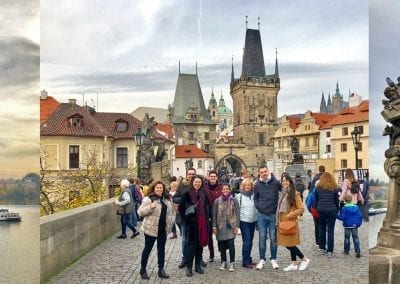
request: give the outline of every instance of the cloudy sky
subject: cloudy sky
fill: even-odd
[[[399,47],[400,37],[399,29],[400,23],[400,2],[396,0],[371,0],[370,3],[370,147],[370,160],[371,177],[375,176],[381,179],[388,179],[383,169],[384,157],[384,151],[388,148],[389,140],[387,136],[383,137],[382,132],[386,124],[380,113],[383,110],[382,99],[386,99],[382,93],[387,86],[385,79],[389,76],[395,83],[400,75],[400,45]]]
[[[89,105],[96,105],[98,92],[98,111],[130,112],[141,106],[153,106],[166,108],[173,100],[178,74],[178,63],[180,59],[182,73],[195,73],[195,63],[198,62],[198,74],[206,104],[209,100],[212,87],[218,99],[222,93],[228,105],[232,105],[229,90],[231,63],[234,57],[235,78],[240,76],[246,26],[244,17],[248,14],[248,28],[258,29],[256,17],[260,17],[260,27],[267,75],[274,73],[275,51],[277,47],[281,85],[278,110],[279,115],[314,110],[318,110],[322,91],[328,96],[328,92],[334,93],[337,80],[347,101],[349,90],[367,98],[368,94],[368,1],[351,0],[345,1],[320,0],[288,1],[277,0],[243,1],[236,0],[222,1],[203,0],[193,1],[173,0],[111,1],[67,0],[53,1],[43,0],[41,4],[41,89],[45,89],[59,101],[66,102],[68,98],[76,98],[81,105],[85,99]]]
[[[0,109],[0,178],[21,177],[29,172],[38,172],[39,164],[38,158],[39,148],[39,124],[38,120],[39,114],[38,95],[39,87],[39,1],[9,0],[3,0],[0,4],[1,11],[0,16],[0,67],[1,71],[0,82],[0,94],[1,98]]]

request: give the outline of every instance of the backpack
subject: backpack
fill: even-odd
[[[360,190],[360,186],[359,182],[355,181],[353,182],[352,183],[350,189],[351,193],[354,194],[358,194],[356,193],[360,192],[361,188]]]
[[[295,181],[295,185],[296,191],[301,192],[299,193],[303,193],[305,189],[305,185],[303,181],[300,179],[299,179]]]
[[[313,190],[309,191],[309,192],[306,199],[306,206],[309,211],[310,212],[311,212],[311,208],[313,204],[314,200],[314,197],[316,189],[315,187]]]

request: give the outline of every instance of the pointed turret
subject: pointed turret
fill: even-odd
[[[331,95],[329,91],[329,93],[327,105],[327,113],[332,113],[333,111],[332,103],[331,99]]]
[[[276,56],[275,71],[275,79],[279,78],[278,64],[277,55],[278,51],[277,53],[277,48],[276,50]]]
[[[339,90],[338,80],[336,86],[336,91],[334,97],[341,97],[342,96]]]
[[[233,58],[233,54],[232,56],[232,62],[231,77],[231,83],[230,81],[231,87],[234,81],[234,73]]]
[[[209,101],[209,109],[211,105],[212,106],[216,106],[215,107],[217,106],[217,102],[215,98],[215,96],[213,92],[213,88],[212,86],[212,91],[210,100]]]
[[[326,102],[324,97],[324,93],[322,90],[322,94],[320,106],[320,113],[327,113],[328,111],[327,112],[327,107]]]
[[[264,63],[262,46],[260,32],[259,30],[247,29],[246,32],[245,46],[243,55],[242,68],[242,76],[252,76],[265,77],[265,67]]]

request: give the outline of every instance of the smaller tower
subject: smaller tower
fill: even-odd
[[[218,120],[217,113],[217,102],[215,98],[215,96],[213,91],[213,87],[212,86],[212,91],[210,100],[209,101],[208,110],[210,114],[210,116],[213,121],[217,121]]]
[[[321,101],[320,106],[320,113],[328,113],[326,102],[324,96],[324,92],[322,91]]]

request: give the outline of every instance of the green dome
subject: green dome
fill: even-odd
[[[232,112],[228,107],[224,106],[219,106],[217,109],[217,113],[220,114],[232,114]]]

